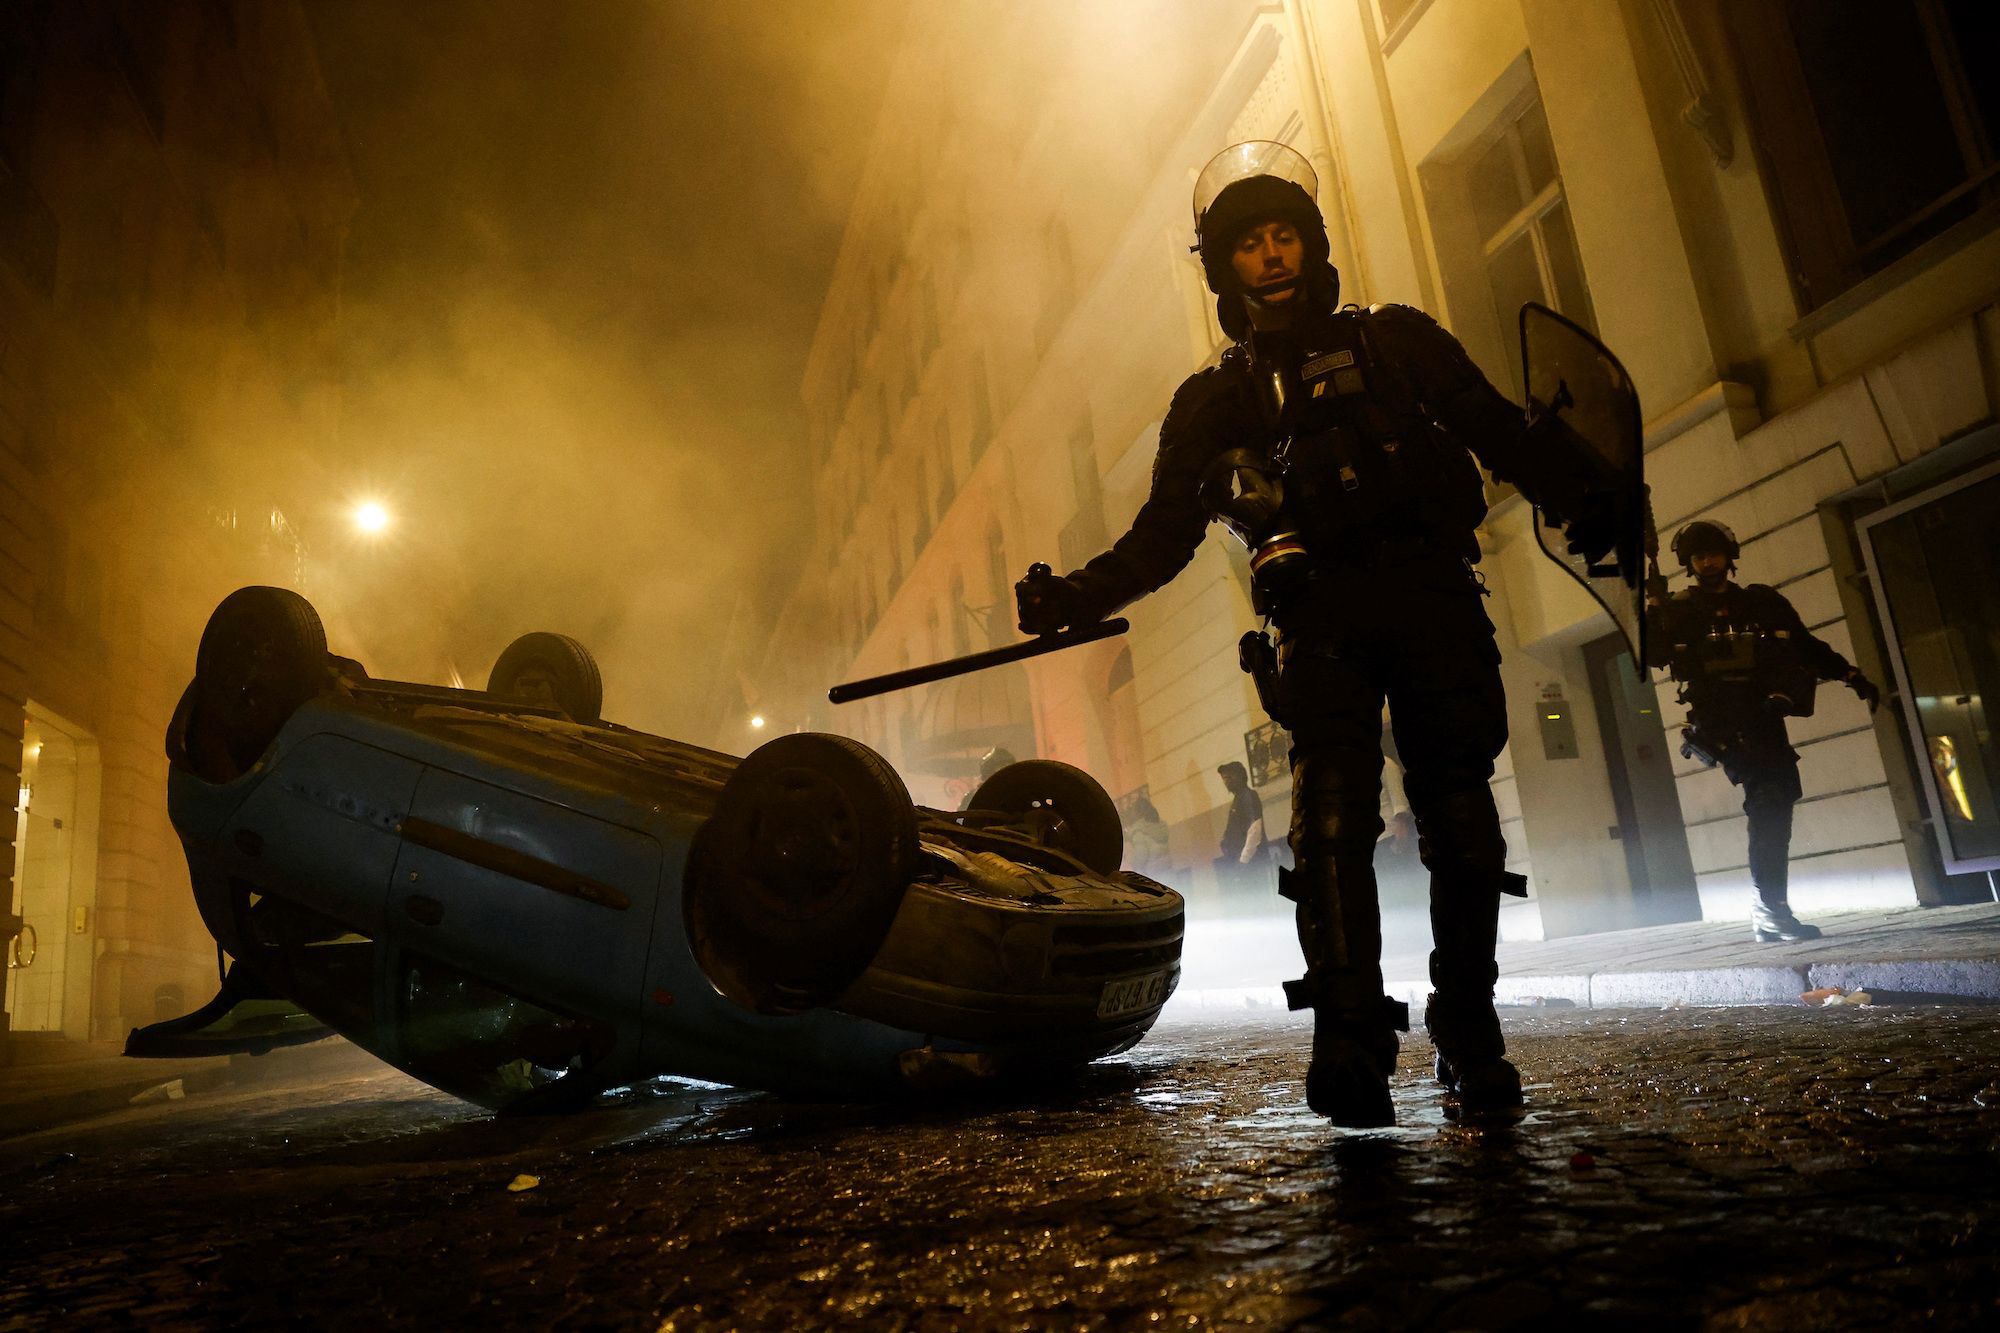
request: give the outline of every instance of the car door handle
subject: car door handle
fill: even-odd
[[[431,927],[441,924],[444,917],[444,904],[437,899],[424,895],[412,895],[405,900],[404,907],[406,914],[420,925]]]

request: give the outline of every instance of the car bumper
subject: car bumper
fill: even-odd
[[[981,1042],[1076,1042],[1108,1052],[1129,1046],[1150,1027],[1179,979],[1184,908],[1179,895],[1134,875],[1117,881],[1036,875],[1031,897],[1000,896],[963,881],[913,883],[886,942],[867,972],[835,1004],[844,1011],[944,1037]]]

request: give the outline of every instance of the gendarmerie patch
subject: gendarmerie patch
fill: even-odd
[[[1301,378],[1308,380],[1315,379],[1334,370],[1353,366],[1355,362],[1355,353],[1349,349],[1342,349],[1316,358],[1306,363],[1301,370]]]

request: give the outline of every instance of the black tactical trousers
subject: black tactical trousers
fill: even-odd
[[[1381,709],[1387,700],[1423,861],[1431,876],[1432,980],[1441,998],[1459,998],[1490,1016],[1499,895],[1506,882],[1506,849],[1489,783],[1508,732],[1498,656],[1478,583],[1462,562],[1435,557],[1382,569],[1330,568],[1279,615],[1279,721],[1289,729],[1294,780],[1291,844],[1297,869],[1290,879],[1308,971],[1302,998],[1324,1017],[1371,1027],[1382,1005],[1380,917],[1372,861],[1380,831]]]
[[[1751,878],[1758,898],[1766,907],[1781,908],[1788,904],[1789,845],[1792,831],[1794,807],[1802,794],[1796,751],[1791,748],[1782,718],[1766,715],[1737,730],[1735,744],[1722,755],[1726,775],[1744,790],[1743,808],[1748,820],[1748,859]]]
[[[1779,772],[1748,781],[1744,785],[1744,807],[1748,820],[1748,858],[1751,878],[1759,899],[1766,907],[1782,907],[1788,904],[1789,845],[1792,831],[1794,807],[1802,791],[1796,765]]]

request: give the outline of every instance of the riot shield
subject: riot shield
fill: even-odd
[[[1611,551],[1569,552],[1559,533],[1552,545],[1545,522],[1535,523],[1538,545],[1605,609],[1624,636],[1640,677],[1646,677],[1643,562],[1656,548],[1643,473],[1643,433],[1639,398],[1623,365],[1600,341],[1569,319],[1532,301],[1520,309],[1520,335],[1529,417],[1543,427],[1533,433],[1538,446],[1562,452],[1560,466],[1581,479],[1589,491],[1613,497],[1618,512],[1617,539]]]

